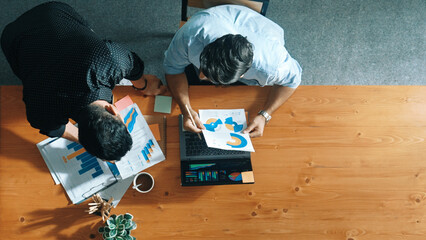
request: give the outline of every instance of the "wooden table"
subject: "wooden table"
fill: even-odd
[[[147,170],[155,177],[156,185],[152,192],[143,195],[130,188],[113,213],[118,214],[129,212],[135,216],[138,227],[133,233],[138,239],[338,239],[346,240],[376,239],[426,239],[426,86],[301,86],[282,108],[276,112],[261,138],[253,139],[256,152],[251,155],[256,183],[252,185],[238,185],[195,187],[181,187],[177,117],[180,112],[176,104],[172,104],[172,113],[167,116],[167,160]],[[2,239],[100,239],[97,230],[101,223],[99,217],[85,214],[86,204],[74,205],[70,204],[62,187],[54,185],[48,170],[35,145],[45,138],[27,124],[22,97],[22,88],[18,86],[1,86],[0,228]],[[190,87],[191,105],[196,109],[221,108],[244,108],[254,115],[265,100],[268,88],[242,87],[217,88],[213,87]],[[144,114],[153,114],[154,97],[138,97],[130,87],[117,87],[114,92],[117,99],[130,93]]]

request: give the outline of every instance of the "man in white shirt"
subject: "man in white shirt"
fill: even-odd
[[[208,80],[212,83],[226,85],[238,82],[248,85],[273,86],[264,106],[248,125],[248,127],[242,132],[249,133],[251,137],[262,136],[265,124],[271,119],[272,113],[282,105],[292,94],[300,83],[302,70],[297,61],[290,56],[284,46],[284,32],[282,28],[270,20],[256,12],[246,7],[235,5],[222,5],[198,12],[177,32],[165,54],[164,67],[168,86],[173,96],[179,105],[184,116],[184,127],[188,130],[199,133],[204,127],[197,114],[191,107],[188,94],[188,79],[184,72],[186,67],[192,64],[198,73],[200,80]],[[196,127],[192,124],[189,113],[194,117]],[[185,109],[185,105],[189,106],[189,112]]]

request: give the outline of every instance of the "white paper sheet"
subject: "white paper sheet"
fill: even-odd
[[[240,132],[247,127],[247,123],[244,109],[230,109],[228,110],[199,110],[200,119],[206,128],[203,132],[206,142],[209,147],[230,150],[247,151],[254,152],[254,150],[249,134],[244,134]]]
[[[145,169],[166,159],[136,104],[132,104],[120,112],[127,121],[127,126],[132,137],[133,143],[132,149],[115,165],[103,161],[94,157],[87,153],[81,145],[62,138],[49,138],[37,144],[39,150],[49,169],[55,184],[62,184],[71,201],[76,205],[90,197],[95,193],[99,192],[100,196],[105,199],[114,198],[113,205],[117,206],[119,202],[131,184],[133,180],[132,176]],[[142,151],[147,152],[145,157]],[[128,118],[125,117],[129,114]]]
[[[82,201],[103,189],[104,189],[116,182],[117,180],[112,173],[106,162],[102,161],[91,155],[79,144],[59,137],[58,139],[46,140],[37,145],[55,181],[55,183],[59,181],[63,186],[71,201],[76,204]]]
[[[132,104],[120,112],[120,114],[124,119],[124,121],[132,137],[133,143],[132,149],[119,161],[115,162],[122,178],[125,179],[135,175],[141,171],[158,163],[165,160],[165,157],[160,148],[147,123],[136,104]]]

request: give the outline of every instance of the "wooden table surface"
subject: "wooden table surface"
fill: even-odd
[[[154,189],[149,194],[140,194],[130,188],[112,214],[123,214],[128,212],[134,215],[138,227],[132,234],[139,239],[338,239],[344,240],[385,239],[426,239],[426,86],[300,86],[293,96],[275,113],[262,138],[252,139],[256,152],[251,155],[256,184],[249,185],[206,186],[202,187],[181,187],[177,117],[180,112],[176,104],[172,104],[172,113],[167,116],[167,160],[147,170],[154,176],[156,183]],[[101,239],[96,229],[101,225],[100,217],[86,215],[87,204],[71,205],[62,187],[54,185],[47,167],[35,144],[46,138],[27,123],[22,98],[22,88],[18,86],[1,86],[1,102],[0,117],[1,121],[0,196],[0,230],[2,239]],[[196,109],[223,108],[246,108],[253,116],[263,104],[269,89],[245,86],[224,88],[212,87],[190,87],[191,104]],[[118,87],[113,91],[117,100],[129,93],[144,114],[153,114],[154,97],[140,97],[130,87]]]

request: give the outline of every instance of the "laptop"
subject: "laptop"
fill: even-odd
[[[182,186],[222,185],[229,184],[245,184],[254,183],[250,152],[241,151],[225,150],[213,148],[209,148],[205,142],[203,134],[200,134],[202,138],[201,141],[197,134],[184,130],[183,125],[183,117],[182,113],[179,117],[180,156],[181,160],[181,182]]]

